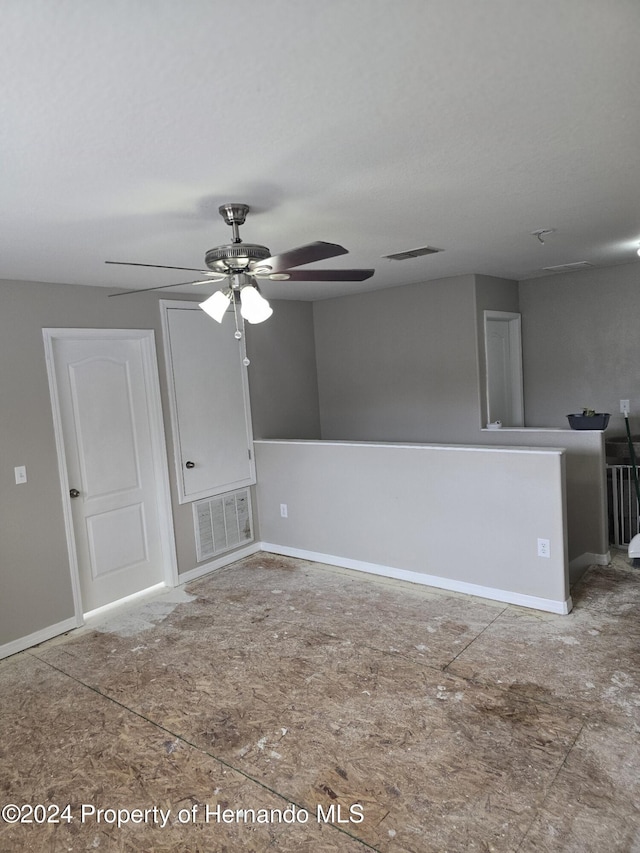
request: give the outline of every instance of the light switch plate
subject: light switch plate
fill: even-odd
[[[15,479],[15,483],[18,484],[27,483],[26,466],[19,466],[14,468]]]

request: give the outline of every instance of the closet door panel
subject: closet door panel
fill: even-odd
[[[218,325],[194,303],[163,300],[161,304],[170,397],[179,500],[183,503],[223,493],[255,483],[255,473],[252,449],[253,444],[246,368],[243,363],[244,353],[243,340],[238,341],[227,324]]]

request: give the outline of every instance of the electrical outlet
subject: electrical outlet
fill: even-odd
[[[282,518],[288,518],[288,508],[287,504],[281,504],[280,507],[280,513]]]
[[[630,410],[630,403],[629,399],[620,399],[620,413],[624,415],[625,414],[629,414]]]
[[[538,538],[537,542],[538,548],[538,557],[549,558],[550,556],[550,541],[547,539]]]

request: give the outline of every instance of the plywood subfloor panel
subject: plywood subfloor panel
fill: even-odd
[[[588,572],[577,592],[575,613],[561,617],[367,577],[291,559],[259,554],[174,591],[1,664],[2,694],[12,697],[0,720],[14,750],[6,796],[70,797],[77,780],[82,795],[112,806],[113,796],[137,798],[136,807],[193,799],[210,805],[219,796],[236,808],[257,808],[264,804],[294,802],[312,815],[307,826],[218,827],[206,840],[206,850],[367,850],[415,853],[481,851],[639,850],[638,789],[636,628],[627,629],[638,615],[640,576],[621,564]],[[78,842],[124,845],[97,849],[173,849],[168,831],[103,828]],[[335,806],[347,822],[335,828],[317,823],[315,810]],[[52,843],[71,836],[72,828],[44,829],[30,837]],[[178,827],[190,844],[202,843],[204,827]],[[362,805],[364,821],[348,823],[349,806]],[[0,851],[3,837],[16,830],[0,826]],[[42,755],[42,775],[32,774]],[[609,847],[590,846],[607,838]]]
[[[569,617],[559,617],[510,607],[448,666],[448,671],[467,679],[496,683],[513,694],[561,702],[587,717],[605,714],[607,719],[631,725],[640,723],[640,571],[628,569],[624,565],[592,568],[573,592],[575,607]]]
[[[0,823],[0,849],[1,853],[77,851],[123,851],[157,853],[228,851],[309,851],[361,853],[367,848],[331,827],[286,825],[205,822],[207,804],[213,813],[219,803],[222,808],[287,809],[287,801],[183,741],[34,658],[25,656],[0,668],[0,691],[2,695],[0,759],[3,803],[69,804],[72,821],[39,825]],[[107,811],[102,818],[86,809],[83,816],[83,805],[112,809],[157,809],[156,820],[151,812],[143,823],[117,826]],[[196,816],[193,822],[185,812],[182,825],[177,818],[183,809]]]
[[[640,851],[640,746],[638,729],[627,731],[621,728],[593,722],[583,729],[553,785],[552,790],[538,814],[519,853],[584,853],[588,851]]]

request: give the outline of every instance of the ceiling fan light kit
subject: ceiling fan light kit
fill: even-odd
[[[228,308],[232,297],[232,290],[229,288],[217,291],[210,297],[199,305],[202,310],[219,323],[221,323]]]
[[[267,247],[256,244],[243,243],[239,234],[239,226],[243,224],[250,209],[248,204],[231,203],[219,206],[219,213],[232,229],[232,243],[212,248],[206,252],[205,262],[208,269],[188,268],[128,262],[106,261],[111,264],[185,270],[197,272],[207,277],[190,283],[196,285],[227,279],[230,284],[201,303],[200,307],[217,322],[221,323],[230,304],[233,304],[236,323],[236,337],[241,337],[238,325],[238,303],[242,320],[254,324],[263,322],[274,313],[269,303],[261,294],[257,282],[258,278],[279,281],[363,281],[375,274],[373,269],[292,270],[291,268],[338,256],[347,253],[347,249],[339,245],[322,241],[316,241],[274,256]],[[116,293],[109,296],[118,296],[178,286],[172,284]]]
[[[265,321],[273,314],[273,310],[270,306],[269,302],[262,296],[256,286],[250,284],[246,284],[240,288],[241,313],[242,317],[250,323],[257,324]]]
[[[199,304],[200,308],[218,323],[222,323],[225,315],[230,306],[233,305],[236,327],[235,337],[239,340],[242,336],[239,326],[237,309],[239,303],[242,322],[246,321],[252,324],[257,324],[263,322],[271,316],[273,311],[268,301],[261,295],[257,286],[251,276],[243,273],[233,274],[231,286],[215,292],[211,297]],[[246,364],[250,363],[245,359]]]

